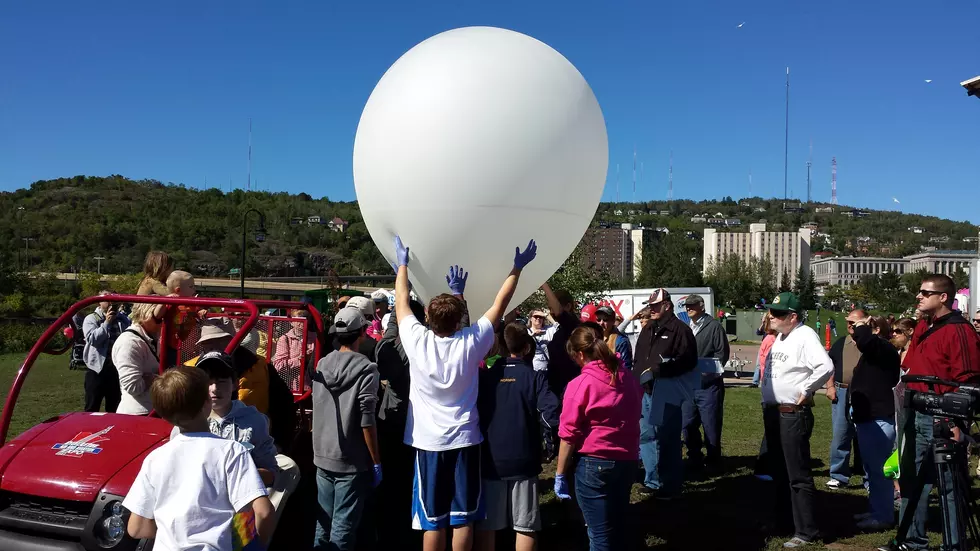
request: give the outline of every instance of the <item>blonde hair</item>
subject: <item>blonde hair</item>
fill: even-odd
[[[155,311],[158,305],[145,303],[136,303],[133,307],[129,317],[133,324],[140,324],[154,318]]]
[[[188,272],[180,270],[176,270],[171,272],[166,281],[166,286],[171,292],[175,292],[184,281],[193,281],[193,275]]]
[[[145,258],[143,266],[143,270],[145,278],[151,278],[164,283],[174,268],[174,261],[167,253],[160,251],[150,251]]]

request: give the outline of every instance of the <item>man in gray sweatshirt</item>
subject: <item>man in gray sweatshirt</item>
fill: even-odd
[[[693,294],[685,298],[684,307],[690,319],[690,326],[695,336],[699,366],[702,380],[701,388],[695,392],[695,401],[686,401],[682,407],[685,440],[688,450],[689,466],[696,469],[706,465],[717,470],[721,467],[721,440],[725,390],[723,376],[716,368],[728,362],[730,349],[726,333],[720,322],[705,312],[705,305],[703,297]],[[704,446],[707,452],[706,457],[702,452],[701,428],[703,424],[704,430]]]
[[[344,307],[335,316],[333,328],[338,348],[320,360],[313,375],[313,435],[314,463],[317,467],[317,483],[318,505],[314,550],[329,549],[343,551],[355,549],[357,529],[370,493],[381,481],[382,475],[375,417],[379,384],[378,367],[357,350],[366,337],[368,322],[357,308]]]

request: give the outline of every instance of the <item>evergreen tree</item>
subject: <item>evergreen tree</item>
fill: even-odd
[[[779,283],[778,291],[779,293],[791,291],[791,282],[792,282],[788,268],[784,267],[781,275],[781,279]]]

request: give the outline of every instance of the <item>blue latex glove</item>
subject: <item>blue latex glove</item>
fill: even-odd
[[[537,248],[534,239],[530,240],[526,249],[522,253],[519,248],[520,247],[515,248],[515,254],[514,267],[521,270],[536,257]]]
[[[396,268],[402,266],[407,266],[409,261],[409,248],[404,246],[399,236],[396,235],[394,239],[394,244],[396,259]]]
[[[373,476],[372,487],[375,488],[380,484],[383,478],[382,468],[382,464],[374,464],[373,467]]]
[[[561,500],[567,500],[571,499],[569,491],[568,483],[564,475],[555,475],[554,486],[554,491],[557,497]]]
[[[458,265],[454,266],[451,266],[447,275],[446,278],[447,283],[453,295],[463,295],[468,276],[468,272],[464,272]]]

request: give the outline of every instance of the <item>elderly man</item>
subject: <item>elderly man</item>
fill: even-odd
[[[86,412],[99,412],[104,399],[106,412],[115,412],[121,400],[121,390],[118,373],[111,357],[112,347],[118,336],[132,324],[126,314],[120,311],[119,304],[107,300],[113,291],[107,290],[100,293],[106,300],[101,301],[94,312],[86,316],[82,324],[82,330],[85,343],[83,357],[87,368],[84,383]]]
[[[674,314],[672,301],[668,290],[660,288],[655,290],[648,300],[651,321],[644,326],[638,338],[633,367],[633,373],[644,387],[640,425],[640,451],[645,473],[643,492],[655,494],[658,499],[672,499],[680,493],[683,480],[683,471],[681,438],[682,426],[682,406],[685,401],[693,399],[694,391],[700,387],[700,376],[697,370],[697,350],[693,330]]]
[[[700,295],[692,294],[687,297],[684,304],[687,315],[691,320],[690,325],[695,337],[701,375],[701,386],[695,393],[694,399],[683,404],[683,425],[688,454],[689,466],[697,469],[707,466],[713,469],[721,468],[721,441],[725,391],[722,367],[727,363],[730,353],[728,339],[724,329],[719,321],[706,314],[704,299]],[[702,452],[701,428],[703,424],[704,430],[704,444],[707,452],[706,457]]]
[[[814,542],[820,536],[815,517],[815,502],[816,492],[810,470],[810,437],[813,429],[812,396],[833,374],[833,364],[814,330],[803,324],[802,314],[804,310],[795,294],[785,292],[777,296],[770,306],[771,326],[778,334],[770,352],[761,385],[765,434],[777,496],[775,503],[778,530],[793,525],[795,536],[784,544],[784,548],[799,548]]]

